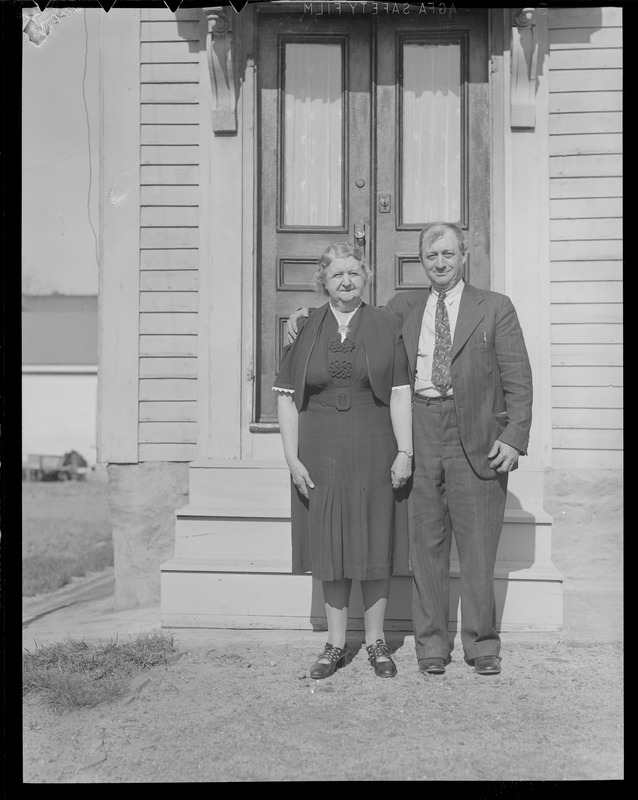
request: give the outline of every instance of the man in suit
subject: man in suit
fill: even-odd
[[[396,294],[385,308],[400,315],[413,388],[414,469],[410,494],[410,558],[413,574],[413,624],[419,669],[426,674],[442,674],[449,662],[451,649],[448,633],[451,535],[454,535],[460,558],[461,638],[465,659],[481,676],[500,673],[500,639],[495,626],[494,571],[497,547],[503,523],[509,472],[517,468],[519,456],[526,453],[531,423],[532,374],[522,332],[514,307],[507,296],[473,287],[463,281],[467,252],[463,231],[455,224],[437,223],[425,227],[420,235],[418,252],[432,288]],[[292,315],[287,331],[293,336],[297,314]]]
[[[531,423],[532,393],[531,370],[521,329],[513,305],[507,296],[473,287],[463,281],[467,252],[463,231],[454,224],[434,224],[422,229],[419,242],[420,259],[432,288],[396,294],[385,308],[401,315],[403,332],[414,388],[413,424],[415,457],[411,493],[410,558],[414,577],[413,618],[416,650],[420,671],[429,674],[442,674],[451,656],[448,635],[449,601],[449,561],[452,532],[455,537],[460,563],[461,638],[465,659],[482,676],[500,673],[500,639],[495,628],[494,571],[497,547],[504,519],[508,473],[517,468],[519,456],[526,453]]]

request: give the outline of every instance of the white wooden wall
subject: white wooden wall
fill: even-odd
[[[139,428],[139,460],[189,461],[195,458],[197,431],[197,326],[199,178],[199,92],[200,10],[196,9],[172,13],[167,9],[141,9],[140,66],[141,92],[140,297]]]
[[[554,468],[622,469],[622,113],[622,9],[614,7],[550,9],[549,25],[551,278],[552,434]]]

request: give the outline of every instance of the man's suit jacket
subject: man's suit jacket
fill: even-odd
[[[523,454],[527,453],[532,409],[532,375],[522,331],[513,305],[507,296],[465,284],[462,294],[452,347],[451,377],[460,437],[466,455],[475,472],[482,478],[493,478],[497,475],[489,467],[488,453],[497,439],[514,447]],[[408,356],[411,380],[414,385],[419,337],[429,289],[396,294],[384,308],[401,316],[404,342]]]

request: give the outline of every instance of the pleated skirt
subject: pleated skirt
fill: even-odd
[[[393,572],[407,571],[407,512],[404,491],[397,493],[392,488],[390,470],[398,450],[392,428],[389,407],[376,402],[370,392],[370,402],[353,406],[346,411],[337,410],[334,406],[321,404],[321,395],[311,398],[306,409],[299,414],[299,458],[306,467],[315,485],[308,500],[300,495],[291,481],[293,573],[311,572],[315,578],[328,581],[341,579],[372,580],[389,577]]]

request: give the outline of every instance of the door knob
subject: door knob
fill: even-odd
[[[364,222],[358,222],[354,224],[354,237],[356,242],[359,247],[364,247],[365,243],[365,230],[366,230]]]

